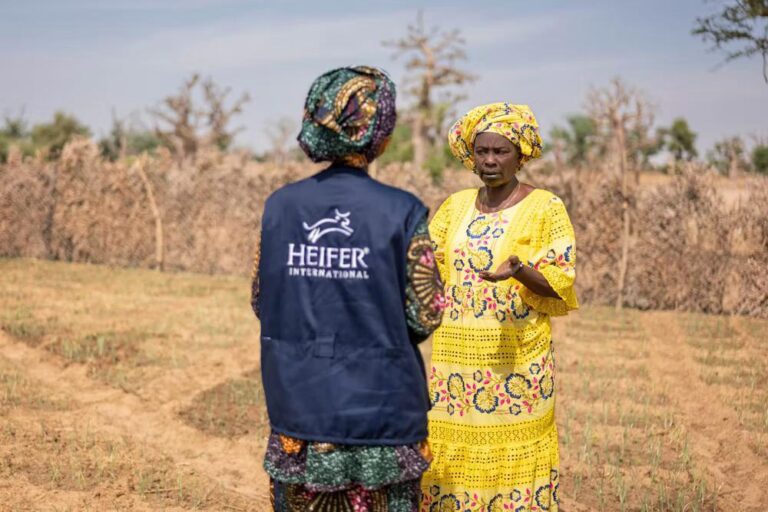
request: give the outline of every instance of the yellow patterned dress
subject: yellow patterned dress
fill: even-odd
[[[468,189],[452,195],[440,207],[429,227],[436,249],[435,253],[446,290],[447,305],[441,326],[434,332],[430,384],[433,407],[429,415],[429,440],[435,457],[422,482],[422,512],[513,512],[558,510],[558,443],[554,415],[555,393],[555,365],[551,339],[550,316],[563,315],[579,306],[574,292],[575,266],[574,232],[562,200],[548,191],[536,189],[513,207],[491,214],[480,213],[475,206],[478,189]],[[560,298],[546,298],[534,294],[514,279],[492,283],[478,278],[480,270],[495,270],[505,258],[513,254],[542,273]]]

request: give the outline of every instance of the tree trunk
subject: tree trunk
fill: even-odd
[[[737,177],[739,169],[738,168],[738,157],[736,149],[733,142],[728,146],[729,164],[728,173],[728,177],[732,179]]]
[[[420,111],[417,111],[414,116],[412,131],[412,142],[414,154],[414,166],[417,172],[423,170],[426,159],[426,139],[424,133],[424,113]]]
[[[628,267],[628,260],[630,236],[630,215],[629,192],[625,142],[624,127],[623,122],[619,121],[616,125],[618,157],[622,186],[622,251],[619,269],[619,274],[617,284],[617,295],[615,307],[616,311],[621,311],[623,306],[626,275]]]
[[[54,252],[53,243],[53,236],[56,210],[58,205],[59,194],[58,185],[60,163],[56,163],[52,165],[50,179],[47,184],[48,186],[50,201],[43,226],[42,231],[42,237],[48,259],[58,260],[58,257]]]
[[[164,271],[164,253],[163,230],[163,225],[161,215],[155,199],[153,187],[146,173],[146,167],[148,160],[145,152],[135,166],[144,185],[151,211],[154,219],[155,227],[155,248],[156,270]]]

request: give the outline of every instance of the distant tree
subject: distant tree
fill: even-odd
[[[714,49],[726,51],[726,62],[744,57],[761,56],[763,63],[763,78],[768,84],[768,0],[733,0],[727,2],[717,14],[697,19],[692,34],[701,36],[704,40],[714,43]]]
[[[35,125],[31,131],[31,141],[35,149],[42,149],[47,151],[50,159],[56,159],[60,154],[65,144],[77,136],[88,137],[92,134],[89,129],[78,121],[75,117],[59,111],[54,114],[54,120],[50,123],[43,123]]]
[[[444,171],[450,168],[456,169],[460,167],[458,160],[452,155],[450,148],[446,143],[432,147],[428,155],[425,163],[425,167],[436,184],[442,182]]]
[[[9,151],[10,151],[11,143],[0,134],[0,164],[7,162]]]
[[[596,131],[591,140],[597,154],[612,156],[620,173],[634,171],[635,184],[639,184],[639,171],[648,165],[649,158],[661,148],[662,142],[657,134],[652,133],[655,117],[655,107],[648,99],[644,93],[615,78],[608,87],[590,90],[587,98],[586,110],[595,124]]]
[[[647,144],[650,139],[648,133],[653,122],[653,108],[641,92],[627,85],[620,78],[615,78],[608,87],[600,89],[592,89],[588,95],[587,108],[598,129],[598,138],[602,143],[615,157],[616,165],[621,181],[622,205],[622,247],[621,258],[618,265],[617,292],[615,307],[619,311],[623,306],[623,302],[628,264],[630,238],[632,231],[631,222],[632,214],[631,209],[635,203],[636,188],[639,184],[639,166],[630,158]],[[630,165],[634,168],[635,185],[633,188],[629,179]],[[628,137],[628,132],[634,133],[634,141]]]
[[[230,128],[232,117],[242,113],[244,105],[250,101],[249,93],[244,93],[230,106],[226,105],[227,98],[231,92],[230,87],[220,88],[210,77],[202,82],[204,96],[208,107],[204,112],[206,124],[209,131],[203,143],[216,145],[221,151],[229,149],[236,134],[244,129],[244,127]]]
[[[761,144],[754,147],[752,154],[752,165],[755,171],[764,174],[768,174],[768,145]]]
[[[393,48],[395,59],[407,53],[410,57],[405,65],[410,74],[406,80],[407,86],[405,90],[416,98],[415,104],[405,117],[411,128],[414,164],[417,168],[423,168],[433,146],[437,145],[442,146],[444,120],[449,117],[450,107],[461,99],[460,95],[445,91],[440,102],[442,106],[437,105],[434,96],[436,90],[459,86],[473,81],[476,77],[456,67],[459,62],[467,59],[464,49],[465,41],[461,36],[459,30],[443,31],[436,27],[425,29],[422,12],[419,10],[415,24],[408,25],[406,36],[400,39],[382,43],[387,47]]]
[[[5,116],[4,121],[4,127],[0,131],[0,135],[1,135],[10,139],[22,139],[27,137],[31,134],[28,129],[28,124],[21,113],[16,117]]]
[[[385,166],[390,163],[412,161],[413,157],[412,130],[408,123],[398,121],[385,151],[377,160],[381,166]]]
[[[567,127],[555,126],[550,133],[550,137],[556,147],[562,149],[564,158],[569,165],[579,167],[587,164],[588,158],[593,140],[597,133],[597,127],[595,121],[591,118],[582,114],[570,115],[566,120],[568,125]]]
[[[746,158],[746,152],[743,140],[739,137],[732,137],[721,140],[715,143],[713,147],[707,154],[707,162],[722,174],[733,177],[740,171],[746,170],[750,165]]]
[[[457,113],[455,107],[457,102],[464,100],[466,96],[462,94],[455,94],[445,91],[435,103],[433,107],[432,122],[433,129],[431,134],[435,140],[430,140],[433,146],[445,146],[446,144],[448,131],[456,119]]]
[[[664,142],[664,146],[672,155],[677,164],[683,160],[690,161],[698,155],[695,145],[697,134],[691,130],[687,122],[684,118],[676,118],[670,127],[659,129],[659,134]]]
[[[288,160],[291,155],[291,142],[295,139],[298,129],[295,122],[289,118],[283,118],[271,124],[266,128],[266,134],[270,142],[269,157],[280,166]]]
[[[231,90],[227,88],[221,88],[210,79],[201,80],[200,74],[193,74],[182,86],[177,94],[166,97],[159,107],[148,110],[156,120],[155,134],[163,143],[169,147],[178,160],[194,158],[199,150],[206,147],[216,147],[222,150],[229,148],[235,135],[243,128],[232,129],[230,125],[233,117],[242,113],[243,107],[250,99],[247,93],[243,94],[228,107],[226,103]],[[195,98],[196,91],[203,99]]]
[[[31,146],[30,133],[22,113],[16,117],[5,116],[4,121],[4,125],[0,130],[0,163],[6,162],[11,146],[16,146],[21,150],[23,154],[31,154]]]
[[[134,124],[130,125],[125,121],[118,118],[113,114],[113,118],[112,127],[108,136],[104,137],[99,142],[99,148],[101,153],[104,158],[114,161],[129,155],[137,155],[144,152],[151,153],[155,151],[162,143],[160,139],[152,131]]]
[[[635,178],[637,183],[639,175],[637,171],[651,167],[650,158],[662,150],[664,143],[663,138],[658,133],[654,133],[652,129],[655,119],[654,106],[648,101],[641,98],[636,103],[634,107],[635,111],[629,124],[626,136],[628,159],[631,165],[635,170]]]

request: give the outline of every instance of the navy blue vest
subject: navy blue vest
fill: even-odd
[[[405,318],[406,251],[415,227],[428,211],[413,194],[379,183],[359,169],[335,166],[302,181],[285,186],[268,197],[262,221],[259,304],[262,335],[261,351],[262,377],[272,430],[306,440],[353,444],[410,444],[426,438],[429,401],[422,358],[416,345],[411,342]]]

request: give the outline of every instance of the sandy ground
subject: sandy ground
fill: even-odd
[[[760,511],[768,501],[768,368],[768,322],[745,319],[630,311],[618,316],[606,308],[587,308],[567,318],[554,320],[558,366],[558,425],[561,441],[562,475],[562,510],[693,510]],[[261,428],[224,435],[184,419],[182,411],[193,411],[207,391],[250,375],[258,368],[258,325],[254,320],[247,335],[228,344],[185,350],[183,344],[172,344],[183,364],[164,364],[170,357],[131,366],[129,376],[150,376],[139,386],[126,386],[104,377],[92,360],[74,361],[53,348],[61,341],[54,332],[31,337],[6,322],[0,335],[0,511],[29,510],[268,510],[268,480],[261,467],[266,429]],[[162,339],[152,339],[140,348],[156,355],[172,350]],[[5,293],[23,283],[4,281]],[[247,407],[263,410],[263,403],[247,402]],[[422,347],[428,359],[430,346]]]

